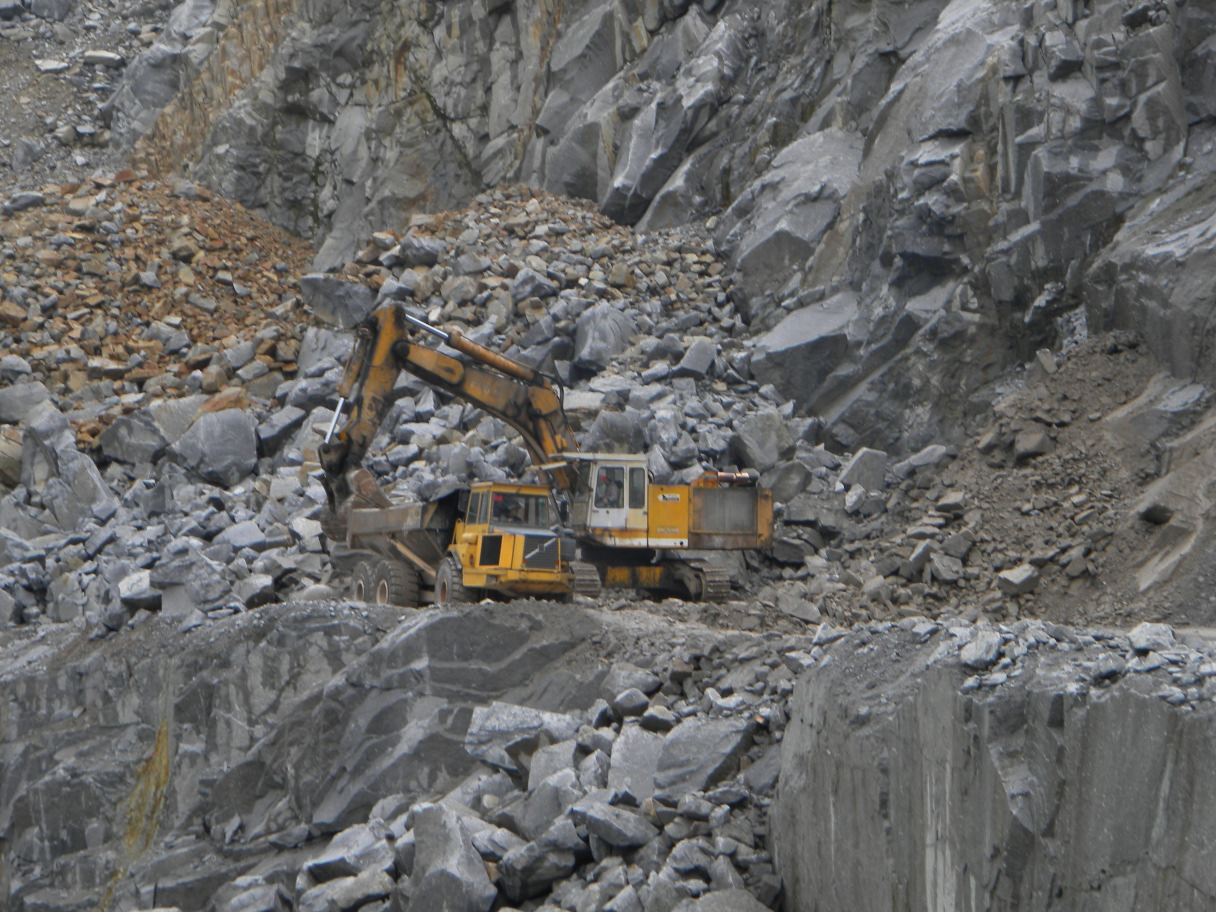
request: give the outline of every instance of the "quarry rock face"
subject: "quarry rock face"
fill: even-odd
[[[151,620],[99,649],[80,649],[78,624],[56,625],[49,636],[6,637],[0,676],[10,701],[3,732],[0,822],[6,840],[6,904],[14,910],[89,904],[105,893],[127,907],[152,890],[166,909],[195,910],[254,908],[346,909],[390,899],[401,908],[480,910],[551,893],[634,909],[732,890],[770,904],[780,891],[769,853],[758,839],[775,778],[776,745],[793,681],[779,654],[810,649],[810,637],[742,637],[727,645],[705,628],[668,623],[639,611],[608,615],[551,603],[473,606],[464,612],[407,612],[316,601],[230,617],[223,624],[175,632],[171,621]],[[618,705],[631,679],[646,684],[642,717],[668,719],[653,732],[649,765],[629,748]]]
[[[410,214],[465,205],[485,188],[517,182],[591,200],[611,218],[649,231],[707,221],[734,277],[732,300],[754,332],[783,327],[753,358],[752,371],[810,412],[830,415],[843,446],[867,443],[908,452],[973,425],[997,375],[1068,334],[1058,318],[1084,313],[1093,327],[1137,330],[1178,375],[1187,375],[1203,348],[1205,303],[1202,282],[1213,142],[1210,43],[1216,18],[1202,3],[1129,10],[1112,0],[1086,5],[927,2],[894,14],[864,5],[612,2],[555,10],[543,3],[315,4],[299,7],[262,0],[229,16],[204,4],[181,4],[152,46],[134,60],[106,108],[116,144],[155,172],[185,166],[196,181],[247,204],[318,244],[317,269],[339,268],[377,231],[403,229]],[[1155,265],[1163,256],[1180,265],[1165,275]],[[930,367],[952,362],[948,380]]]
[[[1216,795],[1211,768],[1201,760],[1214,722],[1206,652],[1155,637],[1160,652],[1147,653],[1150,630],[1131,637],[1079,633],[1033,622],[991,629],[908,623],[875,637],[865,634],[844,638],[801,680],[790,701],[791,718],[782,747],[781,780],[771,816],[775,853],[789,908],[877,908],[896,896],[902,909],[1007,909],[1038,905],[1074,909],[1146,902],[1181,909],[1209,909],[1216,900],[1216,885],[1201,858],[1211,840],[1209,817]],[[973,647],[988,639],[995,648],[993,658],[978,665]],[[862,696],[847,683],[860,675],[876,687]]]
[[[1181,624],[1211,625],[1216,422],[1210,412],[1216,16],[1208,3],[753,3],[743,0],[249,2],[131,6],[0,0],[0,70],[17,103],[0,112],[0,634],[0,864],[6,909],[169,908],[223,912],[528,908],[646,912],[772,908],[1211,908],[1213,649]],[[354,324],[380,305],[400,304],[557,378],[583,448],[644,452],[656,483],[697,481],[707,468],[754,469],[775,496],[772,553],[714,555],[732,579],[731,600],[713,606],[614,593],[602,599],[414,612],[344,600],[349,559],[324,539],[317,448],[333,419]],[[366,467],[400,499],[429,500],[472,480],[519,480],[529,460],[503,423],[400,377]],[[288,239],[225,195],[299,235]]]

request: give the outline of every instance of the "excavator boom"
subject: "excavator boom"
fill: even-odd
[[[457,332],[438,329],[413,316],[398,304],[377,308],[357,330],[357,342],[339,387],[340,403],[331,431],[319,454],[333,509],[350,496],[347,472],[359,466],[393,401],[392,391],[400,371],[412,373],[429,386],[448,393],[509,424],[518,431],[531,458],[556,492],[570,492],[576,483],[572,469],[556,454],[577,451],[577,442],[564,414],[560,387],[543,373],[472,341]],[[451,348],[471,358],[472,363],[411,340],[412,330],[421,330],[439,338]],[[351,410],[341,428],[336,430],[345,403]]]

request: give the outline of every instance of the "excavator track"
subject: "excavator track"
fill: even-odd
[[[570,566],[572,578],[571,583],[574,594],[592,597],[598,597],[602,590],[602,584],[595,566],[583,561],[571,561]]]
[[[718,568],[698,567],[704,581],[701,601],[719,603],[724,602],[729,598],[731,587],[730,577],[727,571]]]

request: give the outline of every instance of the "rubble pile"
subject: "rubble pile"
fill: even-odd
[[[131,65],[155,43],[170,21],[172,4],[114,4],[81,0],[6,0],[0,4],[0,67],[10,103],[0,110],[0,185],[39,186],[47,182],[62,183],[122,167],[123,152],[112,140],[112,102]]]
[[[779,747],[795,677],[842,632],[821,637],[734,638],[717,643],[706,656],[686,646],[664,655],[669,643],[653,643],[644,668],[624,660],[611,665],[599,689],[604,694],[583,712],[559,713],[499,702],[474,708],[463,744],[480,767],[448,792],[415,802],[400,793],[378,799],[366,821],[301,845],[302,861],[288,869],[281,862],[238,878],[217,892],[216,909],[272,908],[274,896],[299,910],[351,909],[386,902],[394,909],[443,909],[482,912],[490,908],[547,910],[596,908],[610,912],[710,908],[720,900],[739,910],[775,908],[781,890],[767,847],[766,815],[776,781]],[[270,843],[289,846],[309,835],[307,826],[270,836]],[[708,904],[679,905],[700,898]]]
[[[310,590],[319,597],[341,590],[317,524],[323,501],[315,450],[331,422],[354,326],[376,306],[394,303],[547,372],[557,381],[584,448],[646,452],[655,481],[690,480],[706,467],[755,469],[774,494],[779,528],[771,556],[721,554],[741,595],[757,594],[764,626],[858,622],[911,615],[1048,616],[1059,622],[1117,621],[1133,602],[1157,513],[1137,503],[1164,447],[1194,424],[1209,402],[1204,388],[1156,375],[1154,360],[1123,335],[1080,341],[1058,355],[1043,350],[995,403],[990,423],[963,447],[934,444],[902,457],[862,445],[850,454],[819,440],[822,422],[753,377],[750,329],[733,309],[729,280],[710,243],[690,228],[641,236],[613,224],[588,205],[519,187],[487,193],[468,211],[416,217],[402,235],[384,232],[340,273],[302,273],[305,249],[184,181],[161,186],[129,172],[47,192],[12,195],[4,235],[5,356],[0,366],[0,482],[12,491],[0,504],[4,542],[0,613],[15,623],[89,616],[109,630],[159,609],[188,626]],[[369,454],[369,468],[396,499],[432,500],[471,480],[526,478],[532,470],[510,427],[401,375],[391,410]],[[751,627],[753,612],[740,602],[730,617]]]

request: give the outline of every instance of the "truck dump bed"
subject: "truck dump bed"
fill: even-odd
[[[431,503],[411,503],[375,508],[355,508],[350,511],[347,534],[347,546],[355,550],[372,551],[386,557],[403,559],[414,565],[428,584],[433,584],[437,569],[451,542],[457,516],[457,492]]]

